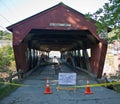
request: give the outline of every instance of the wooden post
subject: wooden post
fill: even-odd
[[[9,73],[9,82],[12,83],[12,73]]]
[[[18,79],[22,79],[23,77],[23,73],[21,69],[19,69],[18,74]]]

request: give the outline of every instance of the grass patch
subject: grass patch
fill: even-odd
[[[119,93],[120,93],[120,85],[114,85],[114,90]]]
[[[7,84],[9,85],[2,85],[4,84],[0,85],[0,99],[2,99],[7,96],[12,92],[18,88],[20,86],[11,85]],[[12,82],[15,83],[17,83],[17,81]]]

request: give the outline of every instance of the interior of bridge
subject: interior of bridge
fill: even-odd
[[[66,60],[66,62],[75,67],[76,66],[80,66],[78,67],[83,68],[87,70],[91,70],[90,67],[90,58],[88,54],[87,49],[91,49],[92,46],[99,43],[99,41],[93,36],[89,30],[59,30],[41,29],[32,29],[26,36],[23,41],[24,43],[28,44],[28,57],[29,69],[34,68],[32,67],[36,66],[36,62],[39,61],[40,64],[46,61],[49,55],[50,51],[60,51],[61,53],[61,58],[65,60]],[[43,54],[46,53],[48,54]],[[32,49],[32,53],[31,51]],[[38,58],[39,55],[39,59]],[[39,54],[38,53],[39,51]]]
[[[62,52],[69,51],[77,49],[87,49],[91,47],[92,45],[97,43],[98,42],[96,38],[95,40],[95,36],[94,38],[93,35],[89,32],[91,31],[85,30],[53,30],[37,29],[32,29],[24,39],[23,41],[27,43],[29,47],[30,48],[34,49],[48,52],[53,51],[58,51]]]

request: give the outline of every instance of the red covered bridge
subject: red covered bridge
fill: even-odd
[[[95,25],[95,21],[92,20],[90,21],[87,20],[84,15],[78,12],[73,9],[62,3],[59,3],[59,4],[44,11],[39,13],[19,22],[8,27],[6,28],[9,30],[13,33],[13,45],[16,64],[17,70],[21,69],[25,72],[29,71],[30,70],[36,66],[39,60],[37,59],[41,56],[40,52],[46,52],[49,54],[50,51],[60,51],[61,53],[61,59],[63,59],[74,67],[76,68],[80,68],[90,73],[91,73],[98,78],[100,78],[102,74],[106,54],[107,46],[107,42],[99,37],[97,33],[97,28]],[[88,54],[88,50],[89,48],[89,52]]]

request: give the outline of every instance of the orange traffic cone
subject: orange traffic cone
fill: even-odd
[[[86,91],[85,89],[85,94],[93,94],[91,91],[89,83],[89,80],[87,80]]]
[[[44,94],[51,94],[52,93],[50,89],[49,82],[48,78],[46,78],[46,88]]]

